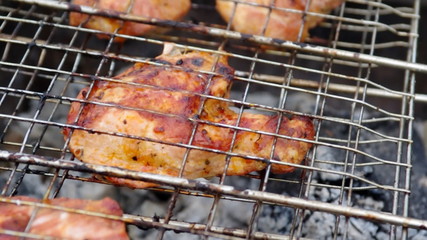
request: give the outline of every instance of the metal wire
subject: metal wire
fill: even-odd
[[[249,3],[270,12],[274,10],[298,13],[326,18],[318,27],[330,33],[329,39],[308,38],[309,43],[297,43],[232,31],[230,24],[209,19],[169,21],[124,13],[108,13],[96,10],[96,6],[78,8],[64,1],[18,0],[0,7],[0,49],[4,50],[0,61],[0,70],[8,84],[0,84],[0,110],[0,119],[4,120],[4,126],[0,124],[0,173],[8,177],[0,195],[6,196],[13,195],[24,185],[29,174],[50,179],[42,199],[56,198],[66,181],[80,181],[109,185],[106,181],[87,177],[83,172],[159,183],[163,186],[145,191],[172,193],[165,215],[160,218],[128,213],[121,216],[100,216],[122,221],[130,225],[158,230],[157,239],[165,239],[165,233],[173,231],[191,233],[205,238],[242,239],[284,239],[301,238],[305,229],[304,216],[309,211],[318,211],[336,215],[332,238],[349,238],[349,219],[358,218],[390,225],[390,238],[407,237],[409,228],[427,229],[427,221],[408,217],[410,187],[411,187],[413,108],[414,102],[427,102],[426,94],[415,92],[415,72],[427,73],[427,66],[416,62],[420,0],[414,0],[411,7],[393,7],[382,1],[348,0],[332,14],[309,13],[307,8],[302,11]],[[227,56],[236,69],[234,81],[240,88],[233,89],[237,94],[229,99],[184,91],[180,92],[197,95],[203,99],[214,99],[226,102],[237,109],[238,119],[235,125],[216,123],[188,117],[194,127],[188,143],[171,143],[150,138],[114,132],[99,131],[65,123],[60,114],[74,102],[81,102],[81,109],[87,104],[161,114],[155,111],[121,106],[116,104],[78,99],[68,91],[74,88],[93,87],[96,81],[117,82],[113,77],[122,68],[137,62],[159,66],[163,64],[150,59],[156,54],[126,50],[126,45],[115,44],[113,40],[118,37],[127,39],[130,45],[157,48],[169,41],[176,42],[176,46],[186,51],[198,51]],[[226,155],[227,162],[234,156],[270,163],[264,173],[242,176],[257,182],[257,190],[240,190],[226,183],[226,169],[216,184],[82,163],[73,159],[67,148],[70,137],[59,144],[51,144],[51,129],[57,132],[64,128],[142,140],[185,148],[187,152],[182,160],[182,172],[190,150],[201,150]],[[314,143],[314,147],[306,159],[306,164],[283,163],[273,160],[231,152],[238,131],[252,132],[274,137]],[[317,130],[315,141],[278,135],[278,125],[275,134],[239,127],[239,120],[248,108],[268,114],[309,116],[315,120]],[[67,10],[170,28],[172,32],[142,36],[129,36],[115,32],[101,44],[92,44],[101,41],[93,38],[99,31],[77,26],[69,26],[67,22]],[[291,230],[285,234],[261,232],[256,227],[262,209],[268,205],[290,207],[294,209]],[[199,123],[231,129],[234,133],[230,149],[225,151],[193,146],[192,140]],[[246,228],[237,229],[215,226],[223,200],[253,204],[253,209]],[[194,198],[213,198],[205,222],[192,223],[173,218],[182,194]],[[392,207],[388,213],[352,207],[354,195],[365,190],[376,190],[392,194]],[[393,183],[384,183],[358,174],[360,167],[383,167],[393,168]],[[301,172],[297,179],[270,176],[271,163],[293,166]],[[337,203],[329,203],[310,199],[310,193],[316,189],[334,189],[340,192]],[[377,72],[396,68],[402,81],[400,87],[378,80]],[[396,146],[396,154],[390,158],[366,150],[366,146],[381,144]],[[295,196],[286,196],[271,192],[268,187],[273,183],[288,184],[299,191]],[[303,111],[294,107],[292,97],[296,94],[312,99],[313,109]],[[253,98],[256,88],[269,90],[278,100],[270,105]],[[326,173],[341,177],[340,183],[316,182],[314,176]],[[213,3],[193,3],[192,9],[215,13]],[[392,123],[398,125],[398,132],[380,131],[371,125]],[[344,155],[339,159],[331,159],[320,154],[323,149],[329,149]],[[0,229],[0,233],[22,237],[43,238],[31,234]],[[338,135],[328,132],[328,126],[340,126],[346,129],[345,135]],[[333,102],[339,103],[345,110],[334,113],[330,112]],[[397,19],[392,25],[382,21],[383,17],[392,15]],[[406,56],[389,57],[389,51],[402,50]],[[20,204],[52,208],[56,207],[39,203],[25,202]],[[144,84],[136,84],[141,87],[163,90],[170,89]],[[399,108],[392,108],[381,101],[395,101]],[[216,77],[215,69],[199,72]],[[36,108],[26,113],[27,103],[35,104]],[[44,81],[49,83],[41,91],[36,85]],[[0,202],[18,203],[0,196]],[[348,39],[345,34],[357,34],[357,38]],[[234,5],[245,4],[237,0],[230,0]],[[180,117],[172,114],[162,114],[166,116]],[[82,210],[81,214],[93,214]],[[199,113],[204,109],[201,103]],[[57,54],[58,59],[50,59]]]

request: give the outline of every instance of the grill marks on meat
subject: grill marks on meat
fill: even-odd
[[[47,208],[38,208],[37,212],[27,233],[29,233],[58,238],[73,239],[120,239],[124,240],[129,239],[127,235],[124,223],[119,221],[100,217]],[[118,203],[111,199],[107,198],[97,201],[76,199],[59,198],[47,200],[43,203],[50,205],[99,213],[110,215],[121,216],[123,213]],[[16,205],[12,203],[0,203],[0,229],[12,230],[22,232],[24,231],[29,221],[35,207],[28,205]],[[24,201],[37,202],[41,201],[34,198],[23,196],[11,197],[11,199]],[[13,236],[4,234],[0,234],[0,239],[6,239],[11,240],[20,238]]]
[[[166,20],[178,20],[185,16],[191,7],[191,0],[176,0],[172,1],[166,0],[122,0],[118,1],[114,0],[73,0],[72,3],[78,5],[89,6],[111,14],[127,13],[130,7],[129,13],[137,16],[141,16]],[[154,30],[159,27],[152,25],[120,20],[111,18],[96,16],[89,16],[86,14],[75,12],[71,12],[69,21],[71,25],[77,26],[84,22],[84,27],[99,30],[110,33],[112,33],[119,29],[118,33],[137,36],[142,35]],[[99,34],[98,37],[103,38],[108,38],[108,36],[104,34]],[[123,41],[123,38],[116,38],[115,41]]]
[[[262,35],[262,29],[269,16],[267,27],[264,36],[292,41],[297,41],[299,32],[303,24],[303,14],[276,9],[272,9],[270,14],[268,6],[272,5],[273,0],[240,0],[236,7],[233,1],[216,0],[216,6],[217,10],[225,21],[230,22],[233,29],[242,33],[260,35]],[[308,12],[327,14],[333,9],[339,6],[345,0],[311,0]],[[308,0],[274,0],[274,7],[304,11]],[[309,36],[308,31],[317,25],[322,21],[321,17],[310,15],[306,15],[305,21],[302,33],[301,41],[303,41]],[[244,4],[251,3],[252,5]]]
[[[77,118],[77,125],[98,131],[105,131],[131,135],[169,143],[177,143],[188,144],[194,124],[189,118],[235,126],[239,115],[229,109],[227,102],[219,100],[207,98],[202,108],[201,114],[197,116],[202,100],[199,94],[206,93],[212,96],[228,98],[234,71],[228,64],[226,57],[200,52],[191,52],[186,54],[176,53],[166,47],[166,52],[156,59],[168,65],[162,66],[138,63],[115,78],[121,82],[97,81],[87,100],[116,104],[117,107],[102,106],[92,103],[85,104],[81,115],[77,117],[81,104],[77,102],[72,103],[67,123],[74,124]],[[119,167],[132,170],[172,176],[178,176],[180,171],[186,148],[142,140],[78,130],[74,130],[71,137],[69,148],[76,157],[85,162]],[[270,159],[274,137],[258,133],[238,130],[235,143],[231,148],[231,143],[234,130],[230,127],[222,127],[198,123],[192,145],[196,146]],[[190,150],[183,174],[186,178],[210,177],[221,175],[225,169],[226,155],[200,150]],[[284,162],[300,163],[312,144],[301,141],[278,138],[272,159]],[[314,133],[313,124],[309,118],[296,116],[290,119],[283,117],[278,134],[298,138],[313,139]],[[271,133],[275,133],[280,117],[248,113],[243,113],[239,127]],[[227,171],[227,175],[242,175],[266,168],[266,162],[239,157],[232,157]],[[156,184],[139,181],[107,177],[105,178],[115,184],[121,184],[136,188],[150,187]],[[285,173],[294,169],[286,165],[272,164],[272,171],[276,173]],[[216,76],[211,76],[211,84],[208,83],[210,76],[198,71],[211,71],[215,65]],[[87,89],[83,89],[77,98],[82,99]],[[64,129],[64,136],[68,136],[70,129]],[[137,84],[147,84],[153,87],[143,86]],[[126,109],[122,107],[130,107],[135,109]]]

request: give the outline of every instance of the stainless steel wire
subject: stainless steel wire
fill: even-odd
[[[176,31],[139,37],[118,34],[118,29],[105,44],[93,45],[94,36],[99,31],[77,26],[69,26],[66,19],[68,11],[78,11],[92,15],[107,16],[105,12],[96,10],[96,6],[76,8],[64,1],[30,0],[6,1],[17,6],[0,6],[0,48],[3,52],[0,62],[0,71],[9,77],[6,84],[0,85],[0,108],[4,108],[12,100],[12,110],[0,110],[0,118],[6,122],[5,126],[0,125],[0,173],[8,177],[2,188],[0,202],[52,208],[57,207],[44,204],[28,202],[18,203],[3,196],[14,195],[30,174],[50,179],[42,199],[54,198],[59,194],[64,183],[68,181],[78,181],[111,184],[103,180],[88,177],[82,173],[91,173],[159,183],[163,186],[145,191],[172,193],[165,215],[160,218],[127,213],[122,216],[100,216],[122,221],[130,225],[158,230],[157,239],[164,239],[166,232],[176,231],[200,235],[204,238],[243,239],[285,239],[302,238],[304,229],[304,216],[312,210],[336,215],[332,238],[349,238],[349,219],[356,218],[388,224],[390,238],[408,238],[408,228],[427,229],[427,220],[410,218],[408,213],[411,188],[413,108],[414,102],[427,103],[427,95],[415,91],[415,72],[427,73],[427,66],[416,62],[420,0],[413,0],[412,6],[394,7],[383,1],[348,0],[332,14],[319,14],[302,11],[252,4],[270,11],[275,10],[302,13],[326,18],[319,28],[327,30],[330,36],[327,40],[309,38],[309,44],[277,40],[263,36],[247,35],[233,31],[230,24],[206,20],[200,22],[188,20],[178,21],[166,21],[126,13],[108,16],[119,19],[167,27]],[[214,123],[194,118],[187,118],[194,124],[189,143],[171,143],[123,133],[100,131],[65,123],[56,117],[73,102],[81,102],[81,110],[87,104],[150,112],[150,110],[130,108],[115,104],[78,99],[66,91],[73,88],[93,87],[96,81],[118,82],[113,76],[125,65],[140,63],[162,66],[145,54],[126,52],[126,46],[113,43],[116,37],[124,38],[132,44],[157,48],[168,41],[177,42],[176,46],[186,51],[199,51],[226,56],[237,65],[234,81],[241,85],[238,97],[224,98],[211,96],[206,92],[196,95],[204,99],[221,100],[235,107],[240,119],[247,108],[268,114],[309,116],[314,119],[317,131],[315,140],[298,139],[280,135],[277,128],[275,134],[241,127],[239,121],[234,125]],[[228,161],[235,156],[269,163],[265,172],[243,176],[257,182],[257,189],[241,190],[226,184],[226,172],[214,183],[131,171],[75,161],[67,149],[70,137],[61,145],[52,146],[46,143],[52,128],[58,132],[65,128],[159,143],[186,148],[181,170],[185,168],[188,155],[193,149],[226,154]],[[282,163],[274,160],[234,153],[231,149],[238,131],[251,132],[281,138],[313,143],[314,147],[306,159],[306,164]],[[290,232],[285,234],[261,232],[256,228],[261,210],[268,205],[290,207],[295,212]],[[232,129],[234,133],[230,150],[224,151],[195,146],[191,143],[199,123]],[[215,225],[223,201],[234,201],[253,204],[253,209],[246,228],[234,229]],[[194,223],[173,219],[181,195],[214,199],[204,222]],[[379,212],[352,206],[354,194],[372,189],[393,194],[391,211]],[[393,168],[393,183],[383,183],[359,174],[358,169],[365,167],[383,167]],[[271,163],[293,166],[300,171],[297,179],[280,178],[270,175]],[[310,193],[318,188],[339,190],[339,198],[335,204],[310,199]],[[260,103],[252,98],[254,88],[267,89],[276,93],[277,103],[269,104]],[[398,69],[402,83],[399,87],[378,80],[377,72]],[[295,196],[286,196],[271,192],[268,187],[272,183],[287,183],[299,191]],[[314,107],[308,112],[292,107],[292,97],[296,93],[311,99]],[[393,157],[385,157],[365,149],[380,144],[397,147]],[[398,125],[398,132],[383,132],[371,126],[376,123],[393,123]],[[324,173],[342,177],[339,183],[317,182],[315,176]],[[330,149],[343,154],[343,158],[333,160],[320,154],[322,149]],[[44,238],[32,234],[0,229],[1,234],[23,237]],[[344,135],[337,136],[326,129],[329,125],[341,126],[347,129]],[[193,3],[192,8],[214,12],[213,3]],[[333,114],[329,112],[335,100],[348,112]],[[388,52],[398,49],[404,52],[405,57],[390,58]],[[39,80],[49,82],[44,90],[39,90],[34,85]],[[36,108],[25,116],[25,104],[36,103]],[[393,16],[398,20],[391,25],[381,21],[386,16]],[[380,101],[396,101],[400,108],[394,109]],[[19,123],[24,126],[16,136],[11,133]],[[361,38],[356,40],[345,37],[352,31]],[[88,61],[96,62],[91,69],[84,69]],[[201,73],[216,76],[215,68]],[[59,54],[59,59],[53,62],[50,54]],[[159,87],[141,84],[145,88],[166,89]],[[58,40],[57,35],[63,33],[65,38]],[[77,211],[82,214],[94,214],[86,211]],[[237,4],[243,4],[238,0],[229,0]],[[29,34],[22,29],[33,29]],[[201,103],[199,113],[204,109]],[[47,117],[42,114],[49,110]]]

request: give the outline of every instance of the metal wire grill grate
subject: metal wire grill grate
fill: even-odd
[[[317,212],[326,213],[333,223],[329,230],[331,238],[355,238],[352,232],[354,218],[362,218],[368,221],[379,221],[385,233],[392,237],[408,238],[408,228],[425,228],[427,222],[410,217],[411,174],[413,150],[413,101],[426,102],[426,96],[415,92],[415,72],[427,72],[427,66],[416,63],[417,34],[420,1],[415,0],[408,6],[392,6],[389,2],[348,0],[330,14],[324,16],[325,21],[312,31],[307,43],[288,42],[261,36],[246,35],[230,30],[230,26],[223,22],[215,11],[214,2],[193,1],[192,9],[186,19],[176,22],[124,14],[111,17],[168,27],[170,32],[141,37],[113,34],[106,40],[99,40],[94,36],[99,31],[68,25],[68,11],[81,11],[89,14],[106,15],[91,8],[75,8],[64,1],[5,1],[0,8],[0,46],[1,52],[0,119],[0,176],[5,180],[0,187],[3,196],[25,193],[35,178],[43,179],[36,194],[39,198],[52,198],[62,195],[74,195],[66,190],[77,181],[93,188],[101,188],[110,183],[92,177],[86,173],[92,173],[161,183],[162,187],[132,191],[129,198],[150,192],[168,195],[168,200],[162,207],[160,216],[128,209],[120,220],[142,229],[131,232],[155,231],[158,239],[178,236],[233,239],[245,238],[262,239],[266,238],[277,239],[300,237],[317,238],[309,233],[308,216]],[[307,156],[304,164],[294,164],[297,170],[293,174],[273,175],[268,171],[237,177],[222,176],[208,181],[177,178],[135,172],[104,166],[80,163],[68,151],[69,138],[64,142],[61,132],[64,127],[79,128],[65,123],[71,101],[75,103],[78,91],[96,81],[114,81],[113,77],[134,63],[160,64],[151,59],[159,54],[165,42],[173,42],[184,51],[198,51],[228,55],[230,63],[236,70],[230,99],[220,99],[229,103],[240,114],[249,111],[284,115],[307,115],[314,119],[316,127],[314,146]],[[179,204],[186,199],[191,202],[201,198],[208,199],[203,209],[198,209],[199,220],[179,216]],[[267,208],[274,212],[291,213],[288,223],[280,228],[262,228]],[[386,198],[386,205],[378,209],[358,204],[365,193]],[[249,213],[237,213],[239,225],[230,223],[219,217],[232,210],[236,203],[244,207],[235,209],[249,209]],[[30,237],[24,233],[8,232],[0,229],[0,233]],[[113,43],[115,37],[127,38],[125,44]],[[176,145],[190,149],[200,149],[190,144]],[[322,197],[323,191],[328,191],[332,197]],[[242,130],[235,126],[225,126],[232,129]],[[1,196],[1,202],[11,201]],[[222,152],[231,156],[232,152]]]

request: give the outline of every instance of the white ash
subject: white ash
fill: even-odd
[[[341,174],[344,170],[343,164],[345,157],[345,152],[341,150],[335,148],[324,146],[316,146],[316,159],[321,161],[315,161],[314,166],[323,170],[329,170],[337,172],[337,173],[322,171],[317,171],[312,173],[317,177],[323,182],[335,182],[343,180],[343,175]],[[353,174],[359,177],[366,177],[371,175],[375,170],[370,166],[362,166],[364,167],[355,168]],[[347,172],[350,172],[351,164],[352,160],[349,156],[348,161]]]
[[[259,230],[272,233],[290,234],[292,221],[295,216],[295,211],[290,208],[269,205],[264,207],[258,223]],[[302,237],[321,239],[333,239],[335,230],[336,216],[328,213],[320,212],[315,212],[306,210],[302,222],[303,225],[301,233]],[[346,225],[346,219],[341,216],[339,225],[337,231],[337,236],[342,237],[344,233],[343,230],[347,228],[347,237],[350,239],[371,239],[378,235],[383,233],[389,235],[381,230],[379,225],[362,219],[350,218]],[[331,189],[312,187],[309,192],[308,199],[335,204],[339,204],[340,189]],[[376,201],[370,197],[362,198],[357,196],[352,206],[360,208],[380,211],[384,208],[384,203],[380,201]],[[345,195],[342,200],[343,206],[348,201]],[[288,195],[286,192],[282,195]]]
[[[52,113],[56,103],[45,101],[42,106],[40,100],[32,100],[27,102],[29,110],[19,114],[20,116],[30,120],[35,118],[36,111],[39,111],[36,119],[41,120],[47,120],[51,122],[65,123],[69,110],[69,106],[62,103],[59,103],[54,113]],[[46,129],[45,125],[39,124],[34,124],[26,144],[34,145],[39,141],[40,146],[49,147],[61,148],[64,142],[59,139],[64,139],[61,133],[61,129],[57,127],[49,127]],[[57,80],[50,90],[47,94],[51,96],[67,96],[76,97],[81,88],[81,87],[71,84],[67,86],[63,76],[58,78],[62,80]],[[14,121],[11,126],[11,128],[8,132],[9,135],[15,135],[14,138],[22,139],[26,130],[30,127],[30,123],[22,121]]]
[[[333,150],[328,147],[322,146],[318,146],[316,150],[317,152],[317,159],[322,160],[332,161],[336,161],[342,157],[344,156],[338,156]],[[342,175],[328,172],[324,172],[320,171],[318,172],[314,172],[315,175],[319,175],[318,177],[323,181],[337,181],[342,179]],[[338,172],[342,171],[342,166],[329,164],[321,162],[317,162],[316,161],[315,166],[321,169],[333,170]]]
[[[302,236],[312,238],[318,236],[323,239],[332,239],[335,231],[335,225],[338,218],[334,215],[322,212],[318,212],[306,211],[303,224]],[[345,227],[346,221],[345,217],[341,216],[339,217],[339,225],[336,231],[338,235],[342,237],[344,233],[343,231],[347,228],[347,237],[350,239],[371,239],[375,237],[380,230],[379,225],[362,219],[353,218],[349,218],[346,226]],[[327,189],[314,187],[309,194],[309,199],[336,204],[339,204],[340,189]],[[384,203],[380,201],[376,201],[369,196],[365,198],[357,195],[351,204],[351,206],[363,209],[369,209],[379,211],[383,210]],[[341,205],[347,206],[347,196],[343,196]]]
[[[408,234],[410,239],[415,240],[422,240],[427,239],[427,231],[425,230],[418,231],[413,229],[409,229],[409,234]]]
[[[28,174],[27,174],[24,179],[22,183],[21,185],[20,183],[17,193],[19,195],[25,195],[27,196],[39,198],[43,196],[44,192],[47,188],[48,184],[49,183],[45,181],[44,182],[42,177],[38,175]],[[15,187],[18,182],[21,175],[21,173],[20,172],[16,172],[10,183],[9,192],[6,192],[6,194],[9,194],[11,189]],[[5,183],[8,179],[10,175],[11,172],[5,172],[0,172],[0,182]],[[1,186],[2,188],[6,185],[2,184]]]
[[[270,233],[277,233],[288,234],[290,231],[292,226],[292,222],[294,215],[294,211],[292,208],[288,208],[280,206],[270,205],[265,205],[263,208],[258,220],[257,225],[259,231]],[[283,194],[286,195],[286,193]]]
[[[308,199],[346,206],[347,205],[357,208],[378,211],[391,212],[392,195],[390,191],[375,189],[352,192],[352,198],[348,202],[348,192],[344,192],[343,199],[339,199],[341,189],[337,189],[311,186],[308,196]],[[347,218],[341,216],[337,232],[338,240],[346,235],[348,239],[385,239],[390,237],[390,225],[378,223],[356,218]],[[321,212],[305,211],[302,226],[301,237],[320,239],[334,239],[335,223],[337,217],[331,214]],[[265,206],[258,223],[259,230],[274,233],[290,234],[291,230],[288,225],[294,217],[295,211],[291,209],[277,206]],[[345,168],[343,164],[346,156],[345,150],[324,146],[317,146],[314,166],[322,169],[343,172]],[[355,167],[353,175],[381,184],[393,186],[394,174],[396,167],[391,165],[371,166]],[[425,162],[423,143],[418,137],[418,133],[414,130],[413,159],[413,183],[423,183],[427,166]],[[395,144],[388,142],[381,142],[374,144],[359,144],[358,150],[389,161],[396,161],[397,149]],[[425,206],[427,189],[426,184],[413,184],[410,205],[410,213],[412,217],[425,219]],[[340,187],[344,179],[344,185],[348,187],[349,181],[348,176],[345,180],[343,175],[318,171],[312,171],[312,182]],[[331,122],[323,121],[322,128],[321,136],[328,136],[332,138],[347,139],[349,127]],[[370,128],[385,135],[398,136],[399,126],[394,122],[379,123],[365,124]],[[410,229],[408,235],[410,239],[424,239],[427,231]],[[378,136],[362,129],[359,140],[376,140]],[[353,159],[359,164],[374,161],[363,155],[358,155]],[[353,187],[361,187],[368,186],[368,183],[353,178]],[[350,173],[354,154],[350,153],[348,159],[349,166],[345,170]],[[297,196],[294,191],[287,189],[282,195]],[[340,114],[326,108],[325,115]],[[368,112],[362,115],[366,118],[376,118]],[[402,233],[398,226],[396,236],[400,237]],[[350,138],[355,139],[355,130]],[[402,184],[405,177],[401,177]],[[344,115],[339,117],[350,118]],[[402,162],[406,161],[403,156]]]

